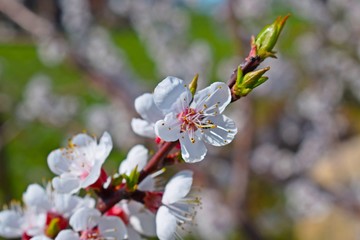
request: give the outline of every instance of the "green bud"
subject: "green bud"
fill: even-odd
[[[240,96],[240,94],[243,82],[243,74],[240,64],[237,69],[237,76],[236,81],[232,89],[235,94],[235,95]]]
[[[237,69],[237,76],[236,81],[234,86],[235,92],[238,89],[240,89],[242,85],[243,81],[243,73],[241,68],[240,65],[239,65]]]
[[[269,67],[268,67],[254,71],[248,73],[244,76],[243,85],[246,88],[250,88],[252,89],[258,86],[267,80],[267,77],[263,76],[265,77],[261,76],[271,68]]]
[[[122,183],[124,178],[125,178],[124,175],[114,175],[113,177],[112,175],[112,179],[111,183],[113,186],[117,186],[121,184]]]
[[[257,47],[258,55],[262,58],[260,59],[264,59],[267,57],[276,57],[274,52],[272,51],[276,43],[285,23],[289,17],[291,15],[288,15],[284,17],[279,16],[272,24],[265,26],[262,30],[257,36],[255,40],[255,44]]]
[[[136,190],[138,181],[139,179],[140,174],[136,166],[131,172],[128,176],[126,174],[124,177],[126,180],[126,186],[128,191],[132,191]]]
[[[189,89],[192,94],[193,97],[197,89],[197,83],[199,75],[200,74],[196,74],[189,85]]]
[[[238,77],[235,85],[234,84],[233,91],[237,97],[241,97],[245,96],[252,91],[252,90],[260,85],[265,82],[268,78],[269,77],[263,76],[264,73],[270,69],[270,67],[269,67],[254,71],[250,72],[246,74],[242,77],[242,73],[241,69],[238,68]],[[241,72],[241,74],[239,75],[239,69]]]

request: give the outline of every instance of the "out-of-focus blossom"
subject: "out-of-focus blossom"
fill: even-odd
[[[38,54],[40,59],[43,63],[44,64],[48,66],[53,66],[59,64],[64,59],[66,55],[68,50],[64,42],[63,42],[58,39],[41,39],[38,46]]]
[[[154,91],[154,100],[159,109],[166,115],[164,120],[160,120],[156,123],[155,128],[156,133],[163,141],[174,141],[179,140],[181,145],[181,151],[183,159],[188,162],[197,162],[203,160],[206,154],[207,150],[203,141],[215,146],[222,146],[230,143],[233,139],[237,131],[234,121],[222,114],[226,107],[230,103],[231,97],[230,90],[226,84],[218,82],[214,83],[208,87],[196,93],[193,98],[190,91],[181,79],[173,77],[168,77],[158,84]]]
[[[129,148],[135,144],[135,134],[133,133],[129,124],[118,124],[121,123],[126,122],[132,118],[122,103],[116,103],[118,104],[102,105],[93,105],[88,108],[86,112],[86,121],[87,129],[91,132],[98,134],[100,134],[106,131],[111,132],[113,139],[113,144],[121,148]]]
[[[309,181],[304,179],[300,179],[289,184],[286,188],[285,192],[287,199],[288,209],[291,215],[296,218],[302,217],[317,216],[321,216],[327,214],[331,206],[331,200],[329,196],[321,192],[314,187]]]
[[[231,210],[224,202],[222,198],[221,194],[214,190],[206,189],[202,189],[200,193],[201,203],[201,208],[197,212],[195,219],[197,225],[193,229],[204,239],[220,240],[224,240],[228,239],[229,235],[232,230],[234,226],[234,220],[232,215]]]
[[[43,75],[37,75],[32,78],[28,84],[24,94],[24,99],[22,103],[18,106],[17,113],[19,118],[26,121],[32,121],[36,119],[46,123],[49,123],[58,126],[64,125],[73,118],[77,111],[78,107],[78,103],[75,97],[67,96],[58,96],[53,93],[51,87],[51,81],[47,76]]]
[[[102,165],[108,156],[112,148],[112,141],[110,136],[106,131],[100,139],[99,144],[96,141],[96,139],[86,134],[79,134],[73,137],[69,142],[68,147],[55,150],[48,155],[48,164],[51,171],[59,176],[54,178],[52,182],[55,189],[60,192],[67,193],[72,193],[76,192],[82,188],[88,187],[96,182],[100,178],[105,178],[108,176],[102,176]]]
[[[29,239],[32,237],[37,237],[34,239],[39,239],[54,238],[60,230],[65,229],[68,225],[69,219],[76,210],[82,207],[93,207],[96,202],[92,199],[87,197],[83,198],[68,194],[60,194],[54,191],[49,183],[46,189],[37,184],[30,184],[23,196],[23,201],[25,206],[22,209],[19,204],[14,204],[8,209],[0,212],[0,236],[8,238],[17,238],[22,236],[25,239]]]
[[[44,227],[46,219],[46,213],[37,214],[33,209],[28,209],[24,211],[19,204],[12,204],[9,209],[0,212],[0,236],[7,238],[18,238],[24,236],[31,236],[43,234]]]
[[[170,72],[177,76],[184,78],[191,78],[195,69],[202,76],[207,76],[212,64],[212,53],[209,44],[205,41],[197,39],[191,42],[188,41],[187,34],[189,30],[190,16],[180,7],[172,1],[158,2],[151,2],[143,0],[137,1],[109,1],[109,6],[112,11],[123,16],[128,16],[134,29],[144,43],[149,56],[153,58],[160,75],[165,75]]]

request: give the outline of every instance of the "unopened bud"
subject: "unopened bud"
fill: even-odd
[[[136,166],[130,173],[129,175],[125,175],[123,176],[126,181],[126,186],[127,190],[131,192],[136,190],[139,179],[140,174],[138,170],[138,166]]]
[[[270,67],[266,67],[268,68],[258,69],[260,70],[250,72],[241,77],[242,73],[239,76],[239,70],[242,71],[240,70],[242,69],[238,69],[238,77],[236,83],[233,88],[233,92],[234,92],[236,96],[241,97],[245,96],[252,91],[252,90],[260,85],[265,82],[268,78],[269,77],[263,76],[264,73],[270,69]]]
[[[240,94],[242,86],[243,80],[243,73],[241,67],[242,66],[238,66],[237,71],[237,76],[234,86],[232,87],[232,91],[234,92],[236,96],[240,96]]]
[[[189,85],[189,89],[192,94],[193,97],[197,89],[197,83],[199,75],[200,74],[196,74]]]
[[[257,36],[255,40],[255,43],[257,47],[258,55],[262,58],[260,59],[264,59],[267,57],[276,57],[274,52],[272,51],[276,43],[281,32],[286,21],[289,17],[291,15],[288,15],[284,17],[279,16],[272,24],[265,26],[262,30]]]
[[[256,71],[250,72],[248,73],[244,76],[243,85],[246,88],[250,88],[252,89],[258,86],[268,79],[264,76],[262,75],[270,69],[270,67],[265,67],[267,68],[260,69]],[[263,79],[266,78],[265,80]]]

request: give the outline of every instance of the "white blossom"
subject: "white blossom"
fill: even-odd
[[[197,92],[193,97],[188,87],[184,84],[183,80],[173,77],[168,77],[158,84],[154,91],[154,101],[158,108],[165,114],[165,118],[156,122],[155,127],[156,134],[164,141],[180,141],[182,157],[187,162],[197,162],[203,160],[207,152],[204,142],[208,143],[215,146],[222,146],[231,142],[237,132],[237,129],[234,121],[222,114],[226,107],[231,102],[231,95],[229,87],[224,83],[216,82],[204,89]]]
[[[193,181],[192,172],[188,170],[183,170],[175,175],[168,183],[165,188],[165,190],[161,200],[162,206],[160,206],[156,215],[156,229],[157,235],[160,240],[166,240],[175,239],[178,235],[177,231],[177,227],[187,223],[192,223],[195,215],[195,213],[193,210],[194,205],[199,205],[199,199],[195,198],[186,198],[190,191],[191,187]]]
[[[31,237],[36,240],[46,239],[49,236],[44,236],[49,226],[53,220],[56,222],[58,229],[63,229],[67,226],[69,217],[78,209],[85,206],[92,207],[96,204],[93,199],[87,197],[83,198],[68,194],[60,194],[52,190],[50,183],[47,185],[46,189],[37,184],[30,184],[23,195],[24,208],[17,204],[12,204],[9,209],[0,212],[0,236],[8,238],[17,238],[23,236]],[[56,235],[56,231],[51,233]]]
[[[35,236],[44,234],[44,231],[46,226],[46,222],[47,212],[39,212],[32,208],[23,208],[18,204],[12,204],[9,209],[4,210],[0,212],[0,236],[7,238],[18,238],[22,236]]]
[[[56,240],[68,240],[101,239],[111,239],[116,240],[125,239],[127,235],[126,229],[124,224],[119,217],[111,216],[101,216],[101,212],[96,209],[84,207],[75,212],[73,216],[70,219],[70,225],[74,230],[62,230],[56,238]],[[79,231],[80,235],[77,233]]]
[[[112,141],[110,136],[106,131],[101,138],[98,145],[95,139],[86,134],[78,134],[71,139],[68,147],[59,149],[52,151],[48,157],[48,164],[51,171],[59,176],[54,178],[52,182],[54,187],[58,192],[67,193],[72,193],[76,192],[82,188],[88,187],[96,182],[100,178],[102,165],[108,156],[112,148]]]

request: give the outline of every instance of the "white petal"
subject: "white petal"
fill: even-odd
[[[155,189],[155,179],[151,176],[153,175],[148,175],[147,177],[140,182],[138,186],[138,190],[145,191],[154,191]]]
[[[167,77],[161,82],[157,86],[154,91],[154,101],[157,106],[162,112],[166,114],[175,111],[180,112],[185,109],[183,107],[188,107],[192,99],[191,93],[187,87],[182,80],[175,77]]]
[[[82,200],[81,206],[87,207],[90,208],[94,208],[96,203],[95,199],[91,198],[90,195],[86,195]]]
[[[59,232],[59,233],[55,239],[56,240],[80,240],[80,238],[78,234],[79,233],[77,233],[72,230],[66,229],[68,230],[63,230]]]
[[[72,228],[76,231],[81,231],[91,229],[97,225],[101,216],[101,212],[96,209],[94,209],[83,207],[85,208],[81,208],[74,213],[71,217],[69,223]]]
[[[136,110],[140,115],[143,119],[151,123],[154,123],[164,117],[163,113],[161,112],[155,104],[153,97],[153,94],[147,93],[144,94],[135,99],[135,108]]]
[[[96,144],[96,140],[92,137],[84,133],[82,133],[75,135],[71,140],[71,141],[74,145],[78,147],[87,146],[92,144],[94,145]]]
[[[32,236],[36,236],[41,235],[44,233],[44,229],[46,225],[47,213],[45,212],[39,212],[32,208],[27,208],[25,212],[24,218],[24,223],[22,227],[25,231],[27,235]]]
[[[74,211],[83,203],[83,199],[77,196],[68,194],[59,194],[59,193],[54,196],[54,207],[57,213],[58,213],[64,216],[64,217],[68,217],[71,216]]]
[[[133,118],[131,122],[132,130],[137,134],[141,136],[152,138],[155,138],[156,136],[155,134],[154,123],[146,122],[148,121],[140,119],[136,118]]]
[[[191,143],[189,135],[185,132],[182,132],[180,139],[179,137],[181,148],[181,153],[184,160],[189,163],[194,163],[203,160],[207,152],[207,149],[201,138],[197,135],[199,134],[194,134],[194,137],[195,141]]]
[[[121,164],[119,169],[119,173],[122,174],[126,173],[125,174],[129,175],[133,169],[137,166],[137,170],[140,171],[144,168],[147,162],[148,158],[148,150],[142,145],[136,145],[129,151],[127,157]]]
[[[9,210],[5,210],[0,212],[0,236],[7,238],[16,238],[21,237],[22,233],[22,229],[21,228],[23,220],[23,216],[19,213],[15,211]]]
[[[215,82],[209,86],[204,89],[197,92],[194,97],[194,102],[193,100],[192,106],[196,106],[195,108],[198,110],[202,110],[205,104],[208,108],[203,111],[208,114],[215,112],[213,111],[218,111],[218,113],[222,113],[227,105],[230,103],[231,99],[231,93],[229,88],[225,83],[219,82]],[[217,105],[216,109],[210,107],[215,105]]]
[[[190,192],[193,180],[193,172],[188,170],[184,170],[179,172],[173,177],[171,179],[166,186],[165,189],[163,196],[162,201],[165,204],[171,204],[178,201],[183,198]]]
[[[100,139],[99,145],[97,146],[96,151],[96,160],[101,162],[102,163],[104,162],[110,153],[110,152],[112,149],[113,145],[111,137],[109,133],[108,132],[104,132],[104,133]]]
[[[105,216],[100,218],[98,225],[99,231],[101,235],[104,239],[121,240],[125,238],[127,234],[126,227],[125,225],[120,218],[113,216]]]
[[[57,177],[53,178],[52,183],[53,186],[56,191],[60,193],[74,193],[80,190],[80,179],[77,177],[71,174],[64,173],[59,177]]]
[[[58,175],[60,175],[65,172],[68,172],[69,170],[69,164],[68,160],[65,156],[65,151],[67,150],[62,149],[58,149],[53,151],[48,155],[47,161],[49,167],[52,172]]]
[[[155,129],[156,135],[160,137],[162,140],[171,142],[174,141],[178,140],[180,136],[181,122],[177,119],[175,114],[174,113],[170,113],[168,114],[167,114],[164,120],[159,120],[155,125]]]
[[[36,236],[31,238],[30,240],[52,240],[52,239],[44,235],[39,235],[41,236]]]
[[[23,195],[23,200],[27,207],[34,207],[38,209],[49,210],[50,210],[51,206],[48,196],[46,193],[44,188],[37,184],[32,184],[27,187],[27,189]]]
[[[127,229],[127,239],[136,240],[143,240],[143,239],[138,232],[137,232],[130,226],[128,226]]]
[[[235,122],[231,119],[227,117],[224,115],[219,115],[219,116],[208,118],[210,120],[218,127],[214,128],[206,129],[202,130],[204,131],[203,137],[206,142],[212,145],[217,146],[222,146],[227,144],[231,142],[234,138],[237,132],[237,128]]]
[[[81,188],[85,188],[96,182],[99,178],[101,173],[102,163],[101,161],[97,161],[91,168],[89,173],[87,177],[79,182],[81,182]]]
[[[135,230],[140,233],[147,236],[154,236],[156,235],[155,214],[154,214],[145,208],[143,204],[133,201],[129,201],[128,203],[123,205],[124,208],[128,208],[125,210],[128,211],[130,216],[129,220],[131,225],[132,225]]]
[[[175,235],[177,224],[175,216],[172,215],[169,211],[167,207],[163,206],[159,208],[159,209],[156,216],[156,229],[157,235],[160,240],[170,240],[175,239]]]

